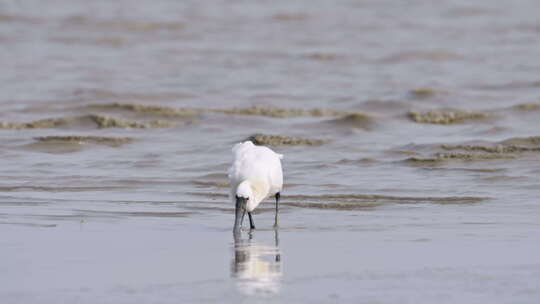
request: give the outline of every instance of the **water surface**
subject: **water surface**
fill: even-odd
[[[3,303],[136,303],[251,302],[331,303],[339,302],[410,303],[537,303],[540,297],[540,165],[540,76],[538,1],[439,1],[437,5],[424,1],[275,1],[267,3],[223,0],[205,4],[198,1],[157,1],[134,4],[128,1],[55,1],[45,6],[38,1],[0,1],[0,165],[0,298]],[[254,214],[258,230],[232,237],[233,206],[228,198],[227,171],[233,144],[256,134],[271,135],[273,149],[284,155],[285,187],[283,191],[279,232],[272,230],[274,204],[269,199]]]

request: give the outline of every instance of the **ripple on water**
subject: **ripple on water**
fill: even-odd
[[[522,104],[519,104],[512,107],[514,109],[524,111],[535,111],[540,110],[540,103],[526,103]]]
[[[188,117],[188,118],[201,116],[200,115],[202,111],[200,109],[190,108],[178,108],[165,106],[151,105],[138,104],[130,103],[120,103],[116,102],[114,103],[92,104],[86,107],[90,109],[111,110],[121,110],[135,112],[141,114],[153,115],[157,116],[168,117]]]
[[[128,189],[128,187],[122,186],[124,187],[118,186],[49,186],[27,185],[23,185],[19,186],[0,186],[0,191],[5,192],[22,191],[26,191],[31,190],[29,191],[46,192],[72,192],[95,191],[106,191],[124,189]]]
[[[29,227],[46,228],[53,228],[57,226],[57,224],[48,224],[34,223],[16,222],[6,222],[0,221],[0,226],[1,224],[8,225],[12,225]]]
[[[27,144],[22,146],[25,150],[48,153],[72,153],[81,151],[87,148],[96,146],[119,147],[133,142],[137,139],[130,137],[116,137],[94,136],[85,136],[72,135],[68,136],[53,136],[35,137],[36,142]]]
[[[330,141],[329,139],[318,139],[299,137],[277,135],[259,134],[255,134],[246,139],[252,141],[256,145],[280,146],[287,145],[300,145],[317,146],[322,145]]]
[[[416,111],[411,111],[407,114],[412,121],[420,123],[441,124],[449,124],[460,123],[468,121],[475,121],[485,119],[493,116],[492,114],[487,112],[466,110],[454,109],[436,109],[438,110]]]
[[[37,137],[34,139],[40,142],[53,143],[76,143],[74,144],[89,143],[112,145],[114,146],[133,142],[136,138],[126,137],[116,137],[94,136],[45,136],[43,137]]]
[[[282,195],[280,203],[286,206],[315,209],[355,210],[369,210],[383,205],[394,204],[410,204],[425,203],[445,205],[457,204],[458,205],[479,203],[491,199],[487,197],[465,196],[433,197],[433,196],[418,197],[402,196],[393,196],[373,194],[334,194],[312,195],[293,194],[291,195]],[[223,199],[228,198],[228,195],[223,193],[203,192],[189,192],[190,195],[206,197],[214,199],[218,198]]]
[[[540,152],[540,137],[516,137],[497,142],[476,142],[460,144],[447,144],[433,145],[413,146],[409,145],[409,147],[414,147],[418,149],[431,148],[440,149],[444,152],[437,152],[430,156],[415,156],[407,158],[406,161],[410,163],[426,164],[433,163],[439,163],[453,160],[472,161],[506,159],[512,159],[522,157],[532,153],[536,153]]]
[[[362,114],[354,111],[315,108],[311,109],[289,108],[265,105],[255,105],[247,107],[221,108],[199,108],[175,107],[156,105],[149,105],[130,103],[121,103],[115,102],[113,103],[92,104],[85,107],[89,109],[112,110],[121,110],[133,112],[140,114],[152,115],[166,117],[196,117],[203,113],[217,113],[233,115],[241,115],[260,116],[277,118],[298,117],[322,117],[343,116],[353,114]]]
[[[366,131],[372,131],[378,119],[379,120],[383,118],[373,116],[365,113],[359,112],[354,113],[346,115],[339,118],[324,121],[322,124],[328,126],[340,128],[351,129],[351,128],[356,129],[360,129]]]
[[[150,22],[138,20],[122,19],[114,18],[116,19],[99,19],[81,15],[72,15],[63,20],[64,25],[71,28],[76,27],[93,30],[117,31],[134,32],[141,32],[145,33],[161,31],[178,31],[183,29],[185,25],[180,22]]]
[[[45,119],[31,122],[0,122],[0,129],[31,129],[52,128],[65,127],[63,128],[77,127],[82,128],[91,126],[99,128],[164,128],[176,126],[183,123],[177,122],[160,120],[146,121],[133,121],[115,117],[95,114],[78,116],[54,118]]]
[[[415,51],[409,51],[401,52],[381,58],[379,61],[382,63],[402,63],[410,61],[417,61],[421,60],[428,61],[442,61],[459,60],[464,58],[458,54],[449,51],[441,50],[433,50],[429,51],[421,50]]]
[[[195,212],[190,212],[184,211],[180,212],[174,211],[169,212],[153,211],[118,211],[96,210],[92,210],[78,209],[74,212],[78,212],[82,215],[87,216],[91,215],[92,216],[104,216],[127,217],[188,217],[197,213]]]

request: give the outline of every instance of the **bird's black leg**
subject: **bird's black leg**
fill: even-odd
[[[241,226],[243,224],[243,220],[246,212],[246,210],[244,209],[241,220]]]
[[[274,227],[278,227],[278,216],[279,204],[280,196],[280,192],[279,192],[275,194],[276,202],[275,220]]]
[[[248,214],[250,222],[250,227],[251,229],[255,229],[254,220],[253,222],[252,213],[250,212],[248,212]]]
[[[276,262],[280,262],[281,258],[279,248],[279,236],[278,229],[276,229],[274,230],[275,234],[275,246],[277,250],[277,255],[276,253],[275,260]]]

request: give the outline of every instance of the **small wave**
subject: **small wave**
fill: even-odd
[[[175,92],[162,92],[144,93],[129,91],[114,91],[103,89],[84,89],[78,88],[73,91],[73,95],[79,100],[89,100],[87,101],[103,100],[118,101],[116,100],[147,101],[155,102],[167,100],[171,101],[175,101],[188,98],[192,98],[195,96],[189,93]],[[98,106],[102,104],[94,104]],[[100,39],[106,39],[105,37]]]
[[[532,137],[516,137],[507,139],[499,142],[483,144],[443,144],[439,147],[445,150],[456,150],[471,151],[475,152],[478,151],[497,154],[519,153],[522,152],[540,152],[540,136],[534,136]]]
[[[482,160],[511,159],[521,157],[530,153],[540,152],[540,137],[516,137],[497,142],[487,142],[475,143],[453,144],[427,145],[420,146],[426,148],[433,148],[452,152],[438,152],[428,156],[423,156],[416,152],[413,153],[417,154],[406,159],[407,162],[421,164],[432,164],[446,161],[455,160],[473,161]],[[409,149],[411,148],[409,144]]]
[[[364,201],[365,206],[370,206],[371,203],[376,204],[385,203],[412,203],[419,202],[443,204],[462,204],[479,202],[491,199],[487,197],[463,196],[435,197],[431,196],[422,197],[402,196],[393,196],[373,194],[328,194],[316,195],[294,194],[289,195],[285,194],[282,194],[282,202],[285,204],[296,204],[303,203],[312,204],[327,203],[332,204],[336,203],[349,204],[358,204],[359,201]],[[191,192],[186,194],[206,197],[217,198],[226,198],[229,196],[223,193],[205,192]],[[331,203],[327,201],[335,201]]]
[[[106,191],[120,189],[126,189],[129,187],[109,186],[60,186],[56,187],[52,186],[41,186],[23,185],[21,186],[0,186],[0,191],[4,192],[21,191],[32,190],[32,191],[55,192],[72,192],[93,191]]]
[[[115,110],[125,110],[137,113],[154,115],[166,117],[196,117],[205,112],[235,115],[245,115],[262,116],[278,118],[295,117],[307,116],[318,117],[344,116],[353,114],[357,115],[368,115],[359,112],[342,110],[326,109],[321,109],[317,108],[311,109],[284,108],[280,107],[256,105],[248,107],[238,108],[213,108],[209,109],[201,108],[180,108],[164,106],[148,105],[128,103],[118,103],[92,104],[86,107],[92,109]]]
[[[387,56],[379,60],[380,62],[385,63],[397,63],[416,60],[438,61],[442,61],[457,60],[462,59],[462,56],[452,52],[441,50],[434,50],[432,51],[417,51],[401,52],[393,55]]]
[[[249,107],[243,108],[221,109],[211,109],[207,111],[229,114],[251,115],[262,116],[274,117],[279,118],[294,117],[305,116],[320,117],[329,116],[341,116],[351,114],[355,112],[348,111],[327,109],[306,109],[286,108],[267,106],[256,105]]]
[[[314,52],[315,53],[310,53],[305,55],[305,57],[313,60],[320,61],[334,61],[340,58],[340,56],[334,53]]]
[[[518,156],[514,154],[506,154],[476,153],[466,153],[450,152],[448,153],[437,153],[432,157],[411,157],[405,160],[408,162],[419,163],[428,163],[441,162],[449,160],[463,160],[468,161],[485,160],[504,159],[508,159],[517,158]]]
[[[125,110],[143,114],[147,114],[166,117],[186,117],[190,118],[199,116],[202,111],[201,109],[191,108],[177,108],[165,106],[148,105],[128,103],[120,103],[114,102],[116,103],[94,104],[87,106],[92,109],[115,110]]]
[[[540,136],[534,136],[530,137],[516,137],[507,139],[499,143],[506,145],[520,145],[524,147],[531,147],[540,146]]]
[[[393,196],[373,194],[327,194],[325,195],[295,195],[281,196],[283,197],[287,197],[287,199],[300,200],[345,200],[349,199],[358,200],[375,200],[398,201],[408,201],[431,202],[449,203],[454,202],[475,202],[488,200],[490,198],[484,197],[474,197],[470,196],[464,197],[457,196],[443,197],[420,197],[398,196]]]
[[[0,224],[9,225],[13,225],[30,227],[47,228],[52,228],[58,226],[55,224],[49,224],[31,223],[13,222],[1,222],[0,220]]]
[[[0,14],[0,23],[21,23],[34,24],[38,24],[44,21],[35,17],[31,17],[18,15],[12,15]]]
[[[67,127],[77,125],[83,125],[86,123],[94,124],[98,128],[162,128],[171,127],[181,124],[178,122],[164,121],[160,120],[148,121],[132,121],[110,116],[91,114],[89,115],[45,119],[32,122],[0,122],[0,129],[33,129]]]
[[[342,159],[336,162],[336,164],[363,164],[367,165],[376,163],[379,161],[376,159],[368,157],[363,157],[365,158],[355,159]]]
[[[183,29],[185,25],[179,22],[145,22],[140,20],[118,19],[96,19],[81,15],[74,15],[64,19],[64,24],[70,27],[84,27],[107,31],[116,31],[139,32],[173,31],[177,31]]]
[[[99,215],[112,216],[140,217],[188,217],[196,213],[194,212],[164,212],[142,211],[109,211],[87,210],[73,210],[82,214],[78,216],[94,215],[93,216]]]
[[[97,38],[92,37],[70,36],[58,36],[50,38],[50,40],[56,42],[70,45],[75,44],[92,45],[96,45],[112,47],[120,47],[126,45],[128,40],[122,37],[95,37]]]
[[[192,181],[192,183],[199,186],[209,187],[224,188],[228,188],[230,183],[211,181]]]
[[[344,126],[364,129],[369,131],[373,125],[374,121],[372,116],[361,112],[357,112],[353,113],[347,114],[339,118],[327,121],[329,123],[334,124],[340,126]]]
[[[473,172],[480,173],[490,173],[503,172],[508,170],[504,168],[450,168],[438,167],[434,167],[432,168],[424,168],[422,169],[429,170],[435,170],[456,171]]]
[[[467,17],[484,16],[493,15],[497,15],[500,13],[498,10],[490,8],[467,7],[456,7],[458,8],[453,8],[447,11],[444,15],[451,18]]]
[[[88,117],[94,122],[96,123],[99,128],[164,128],[171,127],[175,126],[179,124],[178,122],[165,121],[161,120],[157,120],[145,122],[133,121],[126,120],[108,116],[98,115],[89,115]]]
[[[115,146],[133,142],[136,139],[129,137],[115,137],[93,136],[46,136],[42,137],[33,138],[39,142],[48,143],[73,144],[80,144],[89,143],[100,144],[111,145]]]
[[[368,100],[360,104],[361,107],[368,110],[383,113],[388,113],[389,111],[394,112],[405,112],[410,106],[406,103],[401,101],[389,100],[385,100],[371,99],[373,100]]]
[[[282,203],[282,205],[289,206],[304,208],[315,209],[321,209],[344,210],[367,210],[372,209],[381,205],[381,202],[368,201],[364,202],[334,202],[330,203],[318,202],[290,202]]]
[[[279,146],[288,145],[299,145],[318,146],[326,143],[330,141],[326,139],[317,139],[298,137],[275,135],[259,134],[255,134],[246,139],[253,142],[254,144],[259,145]]]
[[[476,87],[480,89],[491,90],[504,90],[519,89],[536,88],[540,87],[540,81],[512,81],[514,82],[495,84],[488,84],[476,86]]]
[[[521,182],[525,182],[530,179],[529,178],[524,176],[514,176],[502,175],[498,175],[496,176],[492,176],[482,177],[481,180],[487,182],[503,182],[501,183],[514,182],[512,181],[518,182],[523,181]]]
[[[484,112],[478,111],[463,110],[455,109],[437,109],[439,110],[417,111],[410,111],[408,114],[409,118],[415,122],[421,123],[442,124],[450,124],[459,123],[467,121],[474,120],[484,119],[492,116],[492,114]]]
[[[40,120],[32,122],[25,123],[13,122],[0,122],[0,129],[22,129],[45,128],[52,128],[60,126],[67,122],[67,118],[52,118],[48,119]]]
[[[533,111],[540,110],[540,103],[526,103],[522,104],[519,104],[512,107],[513,109],[525,111]]]
[[[272,16],[272,19],[280,21],[295,21],[304,20],[308,18],[309,17],[307,14],[301,13],[279,13]]]
[[[520,152],[533,152],[540,151],[540,147],[527,147],[515,145],[496,144],[491,146],[487,145],[441,145],[441,148],[445,150],[453,150],[476,151],[480,151],[490,153],[504,154]]]
[[[432,97],[437,95],[448,94],[448,92],[447,91],[431,88],[417,88],[409,91],[410,95],[416,98],[427,98]]]

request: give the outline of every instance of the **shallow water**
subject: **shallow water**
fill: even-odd
[[[540,298],[540,124],[539,2],[535,1],[440,1],[436,4],[419,1],[275,1],[271,3],[240,1],[155,1],[149,4],[120,1],[55,1],[45,7],[37,1],[0,1],[0,109],[0,274],[0,299],[2,303],[268,302],[317,303],[353,302],[396,303],[537,303]],[[254,215],[258,230],[232,237],[233,205],[228,199],[227,171],[232,144],[255,135],[283,155],[285,176],[279,232],[272,230],[274,204],[268,199]]]

